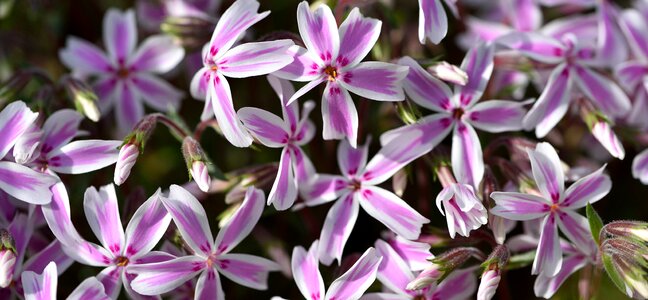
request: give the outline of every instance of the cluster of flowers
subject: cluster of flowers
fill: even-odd
[[[157,123],[163,123],[182,139],[182,150],[195,185],[203,192],[212,191],[213,166],[198,142],[200,134],[193,134],[172,118],[159,112],[145,116],[143,103],[161,112],[177,108],[185,94],[158,76],[174,69],[186,57],[178,27],[211,24],[218,1],[168,0],[161,7],[143,1],[137,10],[145,28],[167,28],[167,34],[152,35],[138,47],[135,11],[108,10],[103,25],[105,52],[91,43],[71,37],[58,56],[73,72],[67,82],[79,110],[63,109],[53,113],[45,120],[21,101],[12,101],[0,113],[0,298],[56,299],[57,277],[74,262],[105,269],[82,282],[68,299],[116,299],[123,287],[129,297],[137,299],[168,293],[177,298],[224,299],[221,276],[252,289],[266,289],[268,273],[282,269],[279,263],[257,256],[230,253],[253,229],[268,205],[281,212],[333,202],[318,237],[307,250],[301,246],[293,248],[290,272],[305,299],[465,299],[475,294],[481,300],[494,297],[504,271],[513,267],[511,255],[532,265],[536,296],[550,298],[570,275],[583,268],[604,269],[615,284],[628,296],[648,299],[648,223],[621,220],[603,226],[590,205],[606,196],[613,186],[604,166],[568,168],[550,143],[533,141],[517,136],[502,136],[483,149],[475,128],[492,134],[535,129],[535,137],[556,141],[551,132],[569,112],[580,115],[594,137],[613,158],[625,159],[623,144],[612,129],[615,121],[635,130],[636,137],[648,129],[648,2],[640,1],[623,10],[604,0],[540,0],[464,1],[466,6],[477,4],[490,9],[488,15],[460,16],[456,1],[443,1],[456,18],[465,18],[467,30],[459,36],[459,43],[469,49],[460,67],[437,61],[427,68],[409,56],[389,62],[363,62],[380,37],[382,22],[352,8],[339,26],[329,5],[300,3],[297,8],[299,38],[240,43],[248,28],[268,16],[256,0],[237,0],[219,17],[210,40],[198,55],[202,63],[190,83],[190,95],[205,102],[200,124],[214,124],[234,147],[247,147],[254,143],[282,150],[267,197],[257,182],[240,183],[233,207],[214,240],[206,212],[189,185],[160,189],[139,207],[124,230],[114,184],[87,189],[84,196],[85,216],[100,245],[83,239],[73,223],[66,186],[57,174],[83,174],[115,164],[114,183],[124,184]],[[422,156],[431,165],[443,187],[435,202],[446,221],[449,238],[441,238],[449,250],[435,256],[429,251],[436,242],[422,227],[430,221],[402,199],[404,185],[392,192],[380,186],[397,174],[402,177],[404,167]],[[404,126],[382,133],[378,152],[369,160],[370,137],[358,145],[359,118],[351,93],[370,100],[396,102]],[[340,262],[361,208],[390,231],[362,254],[350,268],[326,288],[318,266]],[[318,173],[303,147],[315,137],[317,129],[309,117],[316,103],[296,101],[319,85],[324,85],[321,103],[323,140],[341,140],[336,151],[340,175]],[[281,117],[260,108],[246,107],[236,110],[228,79],[266,75],[282,106]],[[440,0],[420,0],[419,42],[440,43],[448,31],[448,18]],[[94,121],[112,109],[123,140],[78,140],[83,113]],[[632,174],[648,185],[648,152],[635,156]],[[573,15],[543,24],[542,5]],[[469,237],[475,231],[489,248],[471,246],[455,236]],[[172,222],[181,236],[180,247],[163,237]],[[524,233],[507,238],[517,221],[523,221]],[[540,91],[538,99],[521,100],[532,87]],[[364,294],[378,278],[383,292]],[[39,230],[44,224],[56,239],[50,242]],[[452,134],[450,155],[439,145]],[[510,100],[481,100],[486,95],[506,95]],[[414,105],[432,112],[423,118]],[[8,88],[24,85],[22,80],[13,80]],[[508,157],[495,150],[501,146],[508,150]],[[291,81],[304,82],[296,91]],[[587,206],[587,218],[577,211]]]

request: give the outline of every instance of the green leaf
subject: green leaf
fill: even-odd
[[[593,238],[597,244],[600,244],[599,237],[601,230],[603,227],[603,222],[599,215],[594,209],[590,203],[587,203],[586,208],[586,214],[589,224],[591,232]]]
[[[610,257],[604,254],[603,256],[602,254],[602,261],[605,269],[608,276],[621,292],[625,294],[626,290],[625,288],[625,284],[620,274],[619,274],[614,266]]]
[[[506,267],[507,270],[510,270],[522,268],[531,265],[535,259],[536,251],[534,250],[535,251],[531,251],[524,253],[511,256]]]

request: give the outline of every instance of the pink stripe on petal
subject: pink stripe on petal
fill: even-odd
[[[71,109],[64,109],[55,112],[47,119],[43,126],[43,134],[42,153],[46,154],[53,150],[58,148],[70,142],[79,132],[79,126],[84,117],[76,111]]]
[[[540,96],[523,120],[523,126],[528,130],[535,128],[536,136],[540,138],[545,136],[550,130],[554,128],[567,112],[571,97],[572,81],[571,71],[566,64],[561,64],[553,70],[547,84]]]
[[[460,269],[454,271],[437,286],[432,295],[431,299],[438,299],[457,300],[468,299],[475,291],[477,287],[477,282],[476,277],[474,274],[474,269],[470,268],[468,269]]]
[[[551,203],[545,199],[534,195],[511,192],[495,192],[490,195],[497,205],[489,211],[493,214],[511,220],[530,220],[539,218],[549,213],[551,207]]]
[[[47,159],[50,169],[56,172],[68,174],[80,174],[89,172],[100,169],[113,164],[117,161],[118,154],[119,152],[117,148],[121,145],[122,141],[86,140],[75,141],[51,152],[47,155]]]
[[[535,150],[527,149],[527,153],[531,164],[533,176],[537,186],[544,198],[552,201],[552,203],[558,203],[560,200],[564,192],[564,172],[561,165],[561,162],[554,148],[549,144],[545,142],[537,145]]]
[[[279,164],[279,169],[271,190],[268,196],[268,204],[273,203],[277,210],[285,210],[291,207],[297,198],[297,183],[294,172],[293,164],[289,147],[284,147],[281,153],[281,158]]]
[[[574,76],[575,81],[578,85],[581,91],[590,99],[605,113],[611,116],[622,116],[630,111],[631,103],[627,96],[616,83],[609,79],[586,67],[577,65],[574,67],[577,76]]]
[[[162,112],[166,112],[170,110],[177,110],[184,95],[184,93],[165,81],[155,76],[145,73],[141,73],[131,78],[132,87],[137,89],[138,93],[143,101],[154,109]]]
[[[184,57],[185,52],[183,48],[175,42],[171,36],[163,35],[156,35],[150,37],[143,41],[141,45],[130,59],[129,63],[133,71],[139,71],[157,73],[165,73],[170,71],[180,63]]]
[[[561,206],[568,207],[572,209],[575,209],[583,207],[588,203],[593,203],[599,200],[609,193],[612,184],[609,176],[603,173],[605,167],[603,167],[598,170],[580,179],[573,184],[566,190],[564,198],[561,202]]]
[[[643,82],[643,78],[648,75],[648,66],[645,62],[637,61],[628,61],[622,63],[618,65],[614,68],[614,74],[618,82],[628,91],[633,91]]]
[[[323,63],[319,58],[315,58],[313,53],[302,47],[297,45],[289,47],[286,53],[293,57],[293,61],[281,69],[272,74],[278,77],[294,81],[311,81],[320,76],[324,67]]]
[[[429,39],[432,43],[437,44],[446,36],[448,28],[448,23],[447,16],[440,0],[419,0],[419,22],[418,33],[419,39],[422,44],[425,43],[425,38]]]
[[[320,174],[316,174],[314,178],[309,182],[304,193],[306,196],[304,200],[306,205],[311,206],[317,205],[337,199],[349,186],[350,183],[344,177],[336,175]]]
[[[114,96],[116,103],[115,111],[119,132],[121,135],[125,135],[130,132],[137,123],[144,115],[144,109],[138,89],[134,87],[132,83],[129,81],[120,80],[117,84]]]
[[[345,136],[349,141],[352,147],[357,147],[358,114],[354,104],[348,91],[335,83],[329,82],[324,92],[322,103],[323,133],[324,140],[343,139]]]
[[[648,39],[645,35],[646,31],[648,31],[648,23],[646,23],[645,17],[637,10],[628,9],[628,10],[623,11],[619,19],[619,25],[626,37],[629,45],[632,50],[634,55],[645,59],[648,58]]]
[[[377,251],[378,255],[382,256],[382,261],[378,269],[377,278],[382,284],[391,290],[404,295],[409,295],[409,291],[406,290],[407,284],[412,281],[415,277],[406,261],[387,243],[379,239],[375,244],[375,248]]]
[[[319,59],[326,64],[330,64],[332,60],[337,58],[340,45],[340,38],[337,27],[336,21],[330,8],[325,4],[320,4],[315,11],[311,11],[307,2],[301,2],[298,7],[297,12],[297,19],[300,34],[307,48],[316,54]]]
[[[597,4],[598,29],[597,48],[597,54],[595,59],[602,62],[606,65],[610,66],[625,61],[628,56],[628,46],[620,28],[622,22],[618,19],[622,19],[616,7],[607,2],[602,2]]]
[[[397,62],[401,65],[408,66],[409,70],[408,74],[405,80],[403,80],[403,87],[408,96],[417,104],[434,111],[441,112],[448,110],[451,104],[449,99],[452,97],[452,93],[450,89],[446,84],[435,78],[427,71],[422,68],[416,61],[409,57],[403,57]]]
[[[534,286],[534,292],[537,297],[549,299],[555,294],[563,283],[574,273],[588,264],[587,259],[581,255],[576,255],[565,258],[558,274],[553,276],[542,274],[537,277]]]
[[[75,37],[69,37],[66,41],[66,47],[59,51],[59,58],[64,65],[70,69],[83,74],[103,74],[111,72],[115,69],[104,52],[93,44]]]
[[[294,102],[292,104],[288,104],[288,102],[293,95],[295,94],[295,90],[291,82],[285,79],[278,77],[273,74],[266,77],[268,81],[280,100],[282,111],[283,121],[287,124],[289,128],[292,133],[296,132],[300,120],[299,117],[299,105]]]
[[[258,108],[250,107],[245,107],[240,109],[237,113],[244,127],[248,129],[261,143],[269,147],[276,148],[282,147],[288,143],[290,138],[290,134],[285,122],[275,115],[267,111]]]
[[[326,265],[330,265],[336,258],[340,263],[344,247],[348,239],[356,221],[358,215],[359,209],[358,201],[354,198],[354,193],[348,193],[335,202],[327,214],[319,239],[319,245],[318,256],[320,261]]]
[[[4,157],[13,146],[19,137],[28,130],[29,126],[36,120],[38,114],[31,111],[23,101],[15,101],[6,106],[0,113],[0,159],[4,158]]]
[[[159,198],[167,209],[184,240],[193,251],[198,255],[204,255],[205,257],[211,255],[214,250],[212,246],[213,240],[209,225],[204,208],[197,199],[182,187],[175,185],[171,185],[168,198],[163,197]]]
[[[560,271],[562,260],[562,252],[560,246],[558,235],[556,215],[552,213],[545,217],[541,226],[542,229],[541,234],[532,268],[532,274],[542,274],[546,276],[555,276]]]
[[[428,258],[432,256],[430,252],[430,245],[427,243],[411,241],[399,236],[395,236],[395,237],[389,240],[391,247],[407,262],[410,267],[411,271],[420,271],[427,267],[429,264]]]
[[[546,63],[555,64],[563,61],[567,50],[561,42],[553,38],[536,33],[526,32],[513,32],[497,39],[498,44],[500,44],[508,48],[518,51],[534,60]]]
[[[35,272],[29,271],[23,272],[21,278],[25,300],[53,300],[57,299],[56,295],[58,279],[57,268],[56,263],[52,262],[44,269],[43,274],[36,274]]]
[[[308,182],[315,177],[316,172],[314,167],[312,163],[300,147],[296,146],[287,146],[290,151],[291,159],[293,167],[296,180],[301,190],[306,190],[306,186]]]
[[[227,253],[233,249],[237,245],[250,233],[260,218],[264,208],[265,202],[265,196],[263,191],[249,186],[242,204],[231,218],[223,225],[214,242],[216,253],[222,254]]]
[[[479,100],[484,91],[492,73],[493,68],[494,46],[487,44],[481,44],[476,47],[471,48],[462,62],[461,69],[465,71],[468,77],[468,82],[462,86],[456,86],[455,92],[461,94],[460,101],[460,105],[463,107],[469,107]]]
[[[408,71],[408,67],[388,63],[376,62],[365,62],[344,70],[340,71],[339,77],[341,78],[338,82],[343,87],[356,94],[369,99],[383,101],[399,101],[404,100],[404,95],[402,81],[407,75]]]
[[[298,287],[305,299],[315,300],[324,298],[325,289],[323,280],[318,268],[319,266],[319,262],[317,254],[318,248],[318,241],[314,241],[307,253],[303,247],[298,246],[293,249],[291,263],[291,268],[293,276]]]
[[[633,177],[641,181],[643,184],[648,185],[648,150],[644,150],[635,157],[633,161],[632,167],[632,171]]]
[[[444,113],[442,114],[435,114],[427,116],[419,120],[415,124],[402,126],[402,127],[390,130],[382,134],[380,138],[381,144],[384,146],[393,141],[398,139],[402,142],[407,140],[403,137],[405,134],[412,136],[418,132],[422,133],[420,140],[420,142],[428,147],[426,153],[431,150],[448,135],[450,131],[454,126],[454,122],[449,115]]]
[[[224,292],[221,285],[220,277],[218,273],[215,269],[209,268],[202,273],[196,283],[196,286],[194,299],[199,300],[224,300],[225,298]]]
[[[8,161],[0,161],[0,189],[13,197],[26,202],[40,205],[47,204],[51,201],[52,195],[49,188],[58,181],[57,178],[35,171],[30,168]]]
[[[128,257],[135,258],[147,253],[155,247],[166,231],[171,221],[171,217],[168,213],[161,200],[162,195],[160,190],[159,190],[139,207],[132,217],[126,228],[125,234],[126,248],[124,252]]]
[[[518,131],[522,129],[522,120],[527,111],[524,108],[525,103],[520,102],[496,100],[491,100],[478,103],[468,111],[466,115],[470,124],[479,129],[490,132]]]
[[[129,267],[129,272],[138,275],[131,283],[131,286],[135,292],[144,295],[158,295],[173,290],[187,281],[195,277],[206,269],[204,258],[200,258],[195,256],[186,256],[167,261],[157,263],[138,265]]]
[[[347,140],[340,142],[337,149],[337,157],[338,165],[342,174],[349,178],[353,178],[358,175],[364,172],[364,169],[367,162],[368,148],[370,141],[371,140],[367,140],[366,144],[360,146],[356,148],[351,147],[351,146]]]
[[[353,66],[360,62],[369,52],[375,44],[380,34],[382,22],[376,19],[364,17],[356,6],[348,15],[339,28],[340,46],[339,53],[336,62],[339,67]]]
[[[112,299],[105,294],[104,286],[94,277],[89,277],[82,282],[68,297],[67,300],[107,300]]]
[[[222,56],[217,62],[219,70],[224,76],[236,78],[243,78],[268,74],[278,70],[284,67],[293,61],[293,57],[287,53],[288,48],[294,45],[292,40],[284,39],[286,40],[277,40],[265,42],[246,43],[232,49]]]
[[[423,224],[429,223],[429,220],[421,215],[404,201],[394,194],[381,188],[372,186],[368,186],[361,189],[358,193],[360,205],[370,215],[378,220],[395,233],[407,239],[412,240],[418,238]]]
[[[279,270],[279,265],[272,261],[257,256],[242,254],[226,254],[218,257],[218,259],[215,264],[219,272],[220,273],[233,281],[244,286],[260,290],[267,290],[267,278],[269,272]]]
[[[255,0],[240,0],[234,2],[223,14],[220,18],[211,38],[208,51],[205,58],[212,60],[220,56],[229,50],[234,43],[244,34],[247,29],[264,18],[270,13],[269,11],[258,13],[259,6],[259,2]]]
[[[124,233],[120,217],[116,193],[113,185],[109,184],[101,187],[99,191],[92,187],[88,188],[84,195],[84,209],[87,220],[93,232],[103,246],[111,252],[114,256],[118,256],[122,253],[125,242]]]
[[[123,66],[134,50],[137,42],[137,31],[134,11],[130,10],[123,12],[116,9],[110,9],[103,18],[103,25],[104,31],[103,38],[104,44],[108,50],[108,54],[114,64]]]
[[[211,103],[218,124],[227,140],[235,146],[240,147],[247,147],[252,143],[252,139],[243,127],[234,110],[230,87],[226,79],[221,74],[215,73],[217,74],[212,74],[208,89],[208,97],[207,102]]]
[[[377,252],[374,248],[369,248],[364,253],[349,270],[333,282],[326,294],[326,300],[345,299],[353,300],[355,299],[359,299],[375,280],[379,265],[381,264],[382,257]]]
[[[452,143],[452,151],[451,156],[452,164],[452,168],[458,182],[470,185],[474,187],[478,187],[482,179],[484,172],[484,165],[481,145],[478,137],[474,129],[470,125],[463,122],[458,122],[454,129]]]
[[[101,283],[105,289],[105,293],[112,299],[116,299],[121,291],[122,285],[122,272],[124,272],[123,268],[118,266],[109,266],[103,269],[96,277]]]
[[[68,257],[62,249],[62,245],[57,239],[49,244],[43,249],[34,255],[29,258],[24,264],[23,269],[27,271],[33,271],[38,273],[43,271],[46,266],[51,262],[55,262],[57,266],[57,270],[59,274],[63,273],[74,262],[72,258]]]
[[[588,221],[585,217],[580,215],[573,211],[567,210],[562,210],[557,213],[559,227],[562,233],[573,243],[580,253],[591,255],[596,252],[597,246],[593,240]]]
[[[211,81],[210,77],[214,72],[210,68],[204,67],[197,71],[192,78],[190,85],[190,92],[193,97],[199,100],[204,100],[207,98],[208,86]],[[211,109],[209,112],[211,113]]]

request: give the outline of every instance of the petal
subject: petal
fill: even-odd
[[[338,146],[337,151],[337,159],[338,165],[342,174],[348,178],[352,178],[364,171],[365,166],[367,162],[368,151],[368,147],[370,143],[370,139],[367,139],[366,144],[360,146],[356,148],[351,147],[350,143],[347,141],[341,141]]]
[[[532,268],[532,274],[541,274],[552,277],[558,274],[560,270],[562,261],[562,253],[559,241],[555,214],[549,214],[543,221],[541,226],[542,230],[535,257]]]
[[[170,110],[177,110],[184,95],[184,93],[177,89],[167,82],[155,76],[145,73],[141,73],[132,77],[132,87],[136,88],[143,101],[156,110],[163,112],[166,112]]]
[[[131,82],[127,81],[119,81],[115,90],[114,98],[116,103],[115,113],[119,130],[122,135],[125,135],[131,131],[137,123],[144,115],[144,109],[139,92],[139,89],[135,88]]]
[[[186,256],[171,260],[157,263],[137,265],[130,266],[128,271],[138,276],[130,283],[133,290],[142,295],[158,295],[172,290],[176,288],[197,275],[205,269],[204,258],[200,258],[195,256]]]
[[[230,86],[226,79],[220,74],[216,73],[211,76],[211,82],[208,86],[208,97],[207,102],[212,102],[213,110],[220,128],[229,142],[238,147],[247,147],[252,143],[252,139],[243,127],[234,110],[232,99]]]
[[[558,224],[561,231],[575,246],[579,252],[590,255],[596,253],[597,249],[597,246],[593,240],[588,220],[583,216],[580,215],[573,211],[567,210],[562,210],[557,213],[558,217]]]
[[[542,274],[537,277],[534,286],[535,296],[549,299],[556,293],[561,285],[575,272],[587,265],[587,260],[581,255],[569,256],[564,260],[559,272],[554,276],[549,276],[545,274]]]
[[[267,279],[269,271],[275,271],[279,270],[279,265],[276,263],[267,259],[251,255],[241,254],[226,254],[218,256],[217,268],[219,272],[231,280],[244,286],[260,290],[267,290]]]
[[[394,194],[381,188],[372,186],[364,187],[360,192],[361,196],[360,200],[360,204],[367,213],[378,220],[395,233],[407,239],[412,240],[418,238],[423,224],[429,223],[429,220],[421,215],[404,201]]]
[[[540,5],[539,5],[532,0],[515,0],[508,2],[511,4],[503,7],[504,10],[508,10],[508,15],[513,18],[511,21],[514,28],[523,32],[528,32],[539,28],[542,24],[542,13]]]
[[[109,111],[113,106],[116,101],[117,88],[121,83],[115,76],[111,75],[99,76],[93,83],[92,86],[98,98],[98,104],[101,112],[105,112]]]
[[[411,295],[407,295],[407,296],[397,294],[385,293],[366,293],[359,299],[364,300],[410,300],[412,299]]]
[[[13,147],[12,154],[14,161],[19,164],[27,165],[33,162],[41,156],[42,150],[42,141],[44,134],[42,130],[36,125],[34,124],[27,129],[19,138],[17,138],[15,143]]]
[[[121,255],[125,242],[124,233],[120,217],[116,194],[113,184],[100,187],[99,192],[93,187],[88,188],[84,195],[84,209],[87,220],[93,232],[103,246],[107,249],[115,256]]]
[[[478,102],[471,110],[467,112],[466,116],[471,124],[475,127],[482,130],[495,133],[507,131],[517,131],[522,129],[522,120],[527,112],[524,108],[525,103],[520,102],[497,100]]]
[[[101,140],[84,140],[80,141],[75,141],[51,152],[47,156],[47,158],[50,169],[56,172],[68,174],[80,174],[89,172],[100,169],[113,164],[117,161],[119,151],[118,148],[122,143],[122,141]]]
[[[196,284],[195,294],[194,299],[205,300],[209,299],[220,300],[225,299],[224,291],[223,291],[221,283],[219,274],[215,270],[210,268],[204,271],[200,276]]]
[[[109,300],[110,298],[105,294],[104,287],[95,277],[89,277],[82,282],[68,297],[67,300]]]
[[[340,26],[339,31],[340,44],[339,51],[336,61],[339,67],[352,66],[357,64],[371,51],[379,37],[382,24],[380,20],[364,17],[356,6],[348,15],[344,21]]]
[[[595,59],[602,62],[608,66],[613,66],[626,60],[628,56],[628,47],[621,31],[619,19],[622,19],[614,6],[607,2],[602,2],[597,5],[598,28],[597,51],[598,52]]]
[[[56,295],[58,280],[57,268],[56,263],[52,262],[44,269],[42,274],[36,274],[35,272],[29,271],[23,272],[21,276],[22,286],[24,290],[24,296],[26,300],[49,300],[47,299],[56,300]]]
[[[168,198],[164,197],[159,198],[162,202],[173,219],[183,239],[194,252],[198,255],[203,255],[208,256],[213,252],[212,245],[213,238],[206,215],[204,208],[193,195],[183,188],[177,185],[171,185]]]
[[[295,94],[289,99],[288,104],[290,104],[298,99],[303,96],[311,90],[313,89],[326,80],[326,77],[320,76],[319,77],[314,79],[306,84],[295,92]]]
[[[477,282],[473,269],[460,269],[453,272],[438,285],[433,294],[432,299],[437,299],[458,300],[467,299],[476,292]]]
[[[334,203],[327,214],[319,239],[318,254],[319,260],[325,265],[330,265],[335,260],[341,261],[343,250],[357,219],[359,208],[358,202],[355,198],[354,193],[347,193]]]
[[[448,23],[447,16],[440,0],[419,0],[419,21],[418,34],[419,40],[423,45],[427,37],[432,43],[437,44],[446,36],[448,29]]]
[[[71,109],[63,109],[53,113],[45,122],[43,126],[43,138],[42,151],[45,155],[52,150],[57,149],[70,142],[73,138],[79,134],[79,126],[84,117],[76,111]]]
[[[66,46],[59,51],[59,58],[64,65],[70,69],[83,74],[98,74],[112,72],[114,69],[106,54],[100,49],[94,45],[88,42],[75,37],[68,37],[66,41]]]
[[[452,97],[452,93],[450,89],[446,84],[435,78],[427,71],[422,68],[416,61],[409,57],[403,57],[398,62],[399,64],[410,67],[406,78],[403,82],[404,89],[410,99],[419,105],[434,111],[441,112],[446,111],[450,106],[450,98]]]
[[[309,181],[315,177],[316,175],[315,169],[312,163],[300,147],[296,146],[288,146],[290,153],[296,181],[300,187],[301,190],[308,190],[305,187]]]
[[[33,170],[27,167],[12,162],[4,161],[0,161],[0,189],[13,197],[26,202],[40,205],[50,203],[52,196],[49,187],[56,183],[57,179],[51,176]]]
[[[422,135],[420,139],[421,144],[425,144],[428,148],[426,152],[421,154],[425,154],[431,150],[446,137],[453,127],[453,120],[446,114],[434,114],[425,117],[419,120],[414,124],[410,125],[406,125],[386,132],[382,134],[380,139],[383,146],[397,139],[402,142],[407,140],[402,136],[409,134],[409,140],[417,132],[422,132]]]
[[[323,137],[325,140],[342,139],[346,136],[352,147],[357,147],[358,114],[354,104],[348,91],[344,88],[333,82],[329,82],[324,92],[321,109],[322,109],[323,127]]]
[[[171,217],[164,206],[161,199],[162,195],[160,190],[159,190],[141,205],[133,215],[125,230],[126,249],[125,253],[130,257],[138,257],[151,251],[163,236],[167,229],[171,221]]]
[[[381,240],[375,242],[375,246],[378,255],[382,256],[382,261],[379,267],[377,275],[378,280],[388,289],[404,295],[408,295],[408,291],[406,289],[407,284],[412,281],[415,277],[409,267],[409,266],[389,244]]]
[[[612,128],[612,124],[606,121],[602,120],[597,120],[593,125],[590,130],[595,139],[610,153],[610,155],[621,160],[625,158],[625,150],[622,143],[617,136]]]
[[[623,11],[623,12],[618,20],[620,28],[622,29],[628,42],[628,44],[632,50],[635,56],[645,59],[648,58],[648,39],[645,35],[645,32],[648,31],[648,24],[639,11],[631,9]]]
[[[242,241],[252,230],[260,218],[265,205],[265,196],[261,190],[249,186],[242,204],[234,214],[222,228],[218,234],[214,243],[217,253],[227,253]]]
[[[349,270],[333,282],[326,294],[326,300],[341,299],[355,300],[360,298],[373,282],[375,281],[378,268],[381,263],[382,258],[374,248],[369,248],[364,253]]]
[[[141,45],[130,60],[130,67],[133,71],[159,73],[165,73],[170,71],[180,63],[184,57],[185,52],[183,48],[175,42],[171,36],[163,35],[157,35],[149,37],[143,41]]]
[[[219,56],[228,51],[235,42],[244,34],[247,29],[267,16],[270,12],[257,13],[259,8],[259,2],[255,0],[240,0],[234,2],[223,14],[220,18],[211,38],[209,45],[209,51],[206,57],[212,59]]]
[[[579,86],[581,91],[599,107],[603,112],[612,116],[622,116],[628,112],[631,107],[631,103],[627,96],[618,85],[611,80],[586,67],[575,65],[574,67],[577,76],[574,76],[575,82]]]
[[[295,132],[297,128],[300,121],[299,118],[299,107],[297,103],[288,104],[288,102],[293,95],[295,94],[295,90],[291,82],[273,75],[268,75],[267,77],[268,81],[280,100],[282,110],[283,122],[287,124],[291,132]]]
[[[593,203],[599,200],[610,192],[612,183],[610,178],[607,174],[603,174],[605,167],[603,167],[598,170],[580,179],[573,184],[566,190],[564,198],[561,201],[561,206],[568,207],[575,209],[583,207],[588,203]]]
[[[572,86],[572,78],[570,70],[565,64],[561,64],[553,70],[545,88],[532,108],[523,120],[523,126],[528,130],[535,128],[536,136],[540,138],[544,137],[562,118],[566,113],[568,109],[570,101]]]
[[[321,174],[317,174],[308,184],[304,193],[306,196],[304,200],[306,205],[312,206],[328,202],[338,198],[348,186],[348,182],[344,177],[336,175]]]
[[[617,65],[614,69],[614,73],[615,77],[619,83],[629,91],[633,91],[642,83],[643,79],[648,73],[648,66],[645,62],[637,61],[628,61]]]
[[[208,86],[210,82],[210,78],[213,72],[210,68],[203,67],[194,74],[190,83],[190,92],[193,97],[200,100],[204,100],[207,98]]]
[[[33,112],[21,101],[15,101],[6,106],[0,113],[0,159],[2,159],[9,151],[13,146],[19,137],[28,130],[31,124],[35,121],[39,114]]]
[[[314,53],[322,62],[329,63],[338,56],[338,52],[340,47],[340,36],[338,32],[336,21],[331,10],[326,4],[319,4],[315,11],[310,10],[308,2],[301,2],[298,7],[297,12],[297,21],[300,34],[308,50]]]
[[[282,151],[278,172],[268,197],[268,204],[273,203],[276,209],[280,211],[285,210],[291,207],[297,198],[297,183],[295,176],[289,147],[285,147]]]
[[[530,32],[513,32],[497,39],[498,44],[517,51],[530,58],[544,63],[553,64],[563,62],[565,53],[567,50],[561,42],[553,38],[536,33]]]
[[[314,80],[321,75],[321,70],[324,66],[320,59],[314,56],[314,53],[310,52],[306,49],[300,46],[296,45],[289,47],[286,53],[293,57],[293,61],[281,69],[272,74],[278,77],[294,81],[310,81]]]
[[[452,155],[451,153],[452,168],[456,177],[458,182],[470,185],[474,187],[478,187],[482,179],[484,172],[484,165],[481,145],[478,137],[474,129],[470,125],[463,122],[458,122],[453,132]]]
[[[117,298],[121,291],[122,285],[122,276],[123,268],[116,266],[112,265],[103,269],[95,278],[100,281],[104,288],[105,292],[110,298],[115,299]]]
[[[134,11],[132,9],[125,12],[122,12],[116,9],[109,9],[103,20],[103,28],[104,32],[103,37],[104,44],[113,63],[122,64],[126,63],[128,58],[134,51],[137,41],[137,31]]]
[[[263,144],[269,147],[278,148],[288,143],[290,134],[284,121],[275,115],[267,111],[253,107],[243,107],[237,112],[238,116],[245,127],[247,129],[251,132],[253,136]]]
[[[551,204],[543,198],[535,195],[512,192],[494,192],[489,196],[495,201],[496,206],[491,209],[490,212],[495,215],[512,220],[530,220],[539,218],[545,215],[549,212]]]
[[[395,238],[391,239],[389,242],[391,246],[399,255],[403,259],[407,262],[409,266],[412,271],[420,271],[424,269],[429,266],[429,262],[427,259],[433,256],[430,252],[430,245],[427,243],[410,241],[399,236],[395,236]]]
[[[220,72],[227,77],[242,78],[268,74],[278,70],[284,67],[293,61],[293,57],[287,52],[288,48],[294,45],[292,40],[287,39],[283,40],[278,40],[263,42],[248,43],[237,46],[226,53],[221,57],[217,63]]]
[[[341,81],[338,81],[341,86],[356,94],[369,99],[383,101],[400,101],[405,99],[404,95],[402,81],[408,74],[408,66],[399,66],[394,64],[379,62],[364,62],[340,72]]]
[[[319,261],[317,256],[318,246],[318,241],[314,241],[307,253],[303,247],[298,246],[293,249],[291,263],[291,268],[294,279],[300,291],[305,299],[320,299],[324,296],[325,290],[323,279],[321,274],[318,269],[319,265]]]
[[[49,244],[43,249],[37,253],[29,257],[29,259],[24,263],[23,269],[27,271],[33,271],[37,273],[42,272],[45,268],[50,262],[55,262],[57,266],[57,270],[59,274],[63,273],[72,263],[74,263],[73,259],[66,255],[62,248],[62,245],[57,239]]]
[[[482,43],[478,46],[470,49],[462,62],[461,69],[465,71],[468,77],[468,82],[462,86],[456,86],[455,91],[456,93],[460,94],[460,105],[463,107],[469,107],[479,100],[484,91],[492,73],[493,68],[494,46]]]
[[[633,177],[641,181],[643,184],[648,185],[648,150],[644,150],[634,158],[632,166],[632,171]]]
[[[558,203],[564,191],[564,173],[561,164],[561,162],[554,148],[548,143],[544,142],[537,145],[535,150],[527,149],[527,153],[529,157],[531,164],[533,176],[538,187],[545,199],[551,199],[552,203]]]

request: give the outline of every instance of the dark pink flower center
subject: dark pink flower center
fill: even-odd
[[[464,108],[454,108],[452,112],[452,114],[453,118],[458,120],[461,119],[465,112],[463,109]]]
[[[114,262],[115,262],[116,266],[123,267],[127,266],[129,262],[129,260],[128,258],[123,256],[120,256],[116,258]]]
[[[328,74],[328,80],[331,81],[335,81],[338,75],[338,73],[337,68],[330,65],[324,68],[324,72],[327,76]]]

